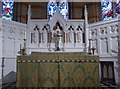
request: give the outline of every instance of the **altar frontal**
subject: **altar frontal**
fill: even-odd
[[[63,88],[81,88],[85,87],[88,88],[92,88],[94,87],[96,89],[99,87],[99,74],[98,70],[99,64],[99,57],[97,56],[89,56],[79,52],[70,52],[62,53],[58,52],[54,53],[37,52],[33,52],[31,55],[27,56],[18,56],[17,59],[17,87],[20,88],[58,88],[58,87]]]

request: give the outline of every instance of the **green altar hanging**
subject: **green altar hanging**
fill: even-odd
[[[57,53],[33,52],[31,55],[27,56],[18,56],[17,59],[17,87],[20,88],[43,88],[41,89],[48,88],[52,88],[50,89],[57,88],[76,88],[84,88],[82,87],[90,88],[94,87],[95,89],[99,87],[99,58],[98,56],[94,56],[86,55],[83,53],[76,52],[72,53],[71,52],[65,53],[55,52]]]

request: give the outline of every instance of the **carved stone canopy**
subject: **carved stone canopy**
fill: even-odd
[[[45,25],[42,29],[43,31],[46,30],[47,31],[48,30],[46,26]]]
[[[71,25],[70,28],[67,30],[74,30],[74,29]]]
[[[79,25],[76,30],[80,31],[81,30],[82,32],[82,29]]]
[[[53,30],[56,30],[57,29],[57,25],[58,26],[60,30],[64,30],[63,29],[59,22],[56,22],[56,24],[53,28]]]

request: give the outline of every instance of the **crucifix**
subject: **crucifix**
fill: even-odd
[[[60,51],[60,49],[59,45],[61,42],[62,36],[63,35],[59,33],[61,32],[57,31],[58,32],[54,35],[55,39],[55,45],[56,51]]]

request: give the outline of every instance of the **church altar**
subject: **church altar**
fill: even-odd
[[[89,88],[89,87],[93,88],[98,88],[99,86],[99,74],[98,70],[99,66],[99,57],[97,56],[92,56],[83,54],[85,53],[79,52],[63,52],[65,53],[59,52],[32,52],[32,54],[31,55],[23,56],[18,56],[17,59],[17,88],[53,88],[59,88],[57,87],[64,88],[69,88],[67,87],[74,88],[82,88],[84,87]]]
[[[25,38],[27,38],[26,41],[24,48],[27,55],[21,55],[17,57],[17,88],[45,88],[52,88],[50,89],[57,88],[99,88],[99,57],[94,55],[86,55],[87,51],[86,52],[88,46],[87,37],[85,37],[85,33],[87,33],[86,29],[85,28],[85,20],[68,20],[66,21],[60,13],[58,8],[52,19],[48,20],[41,20],[31,19],[29,15],[26,33]]]

